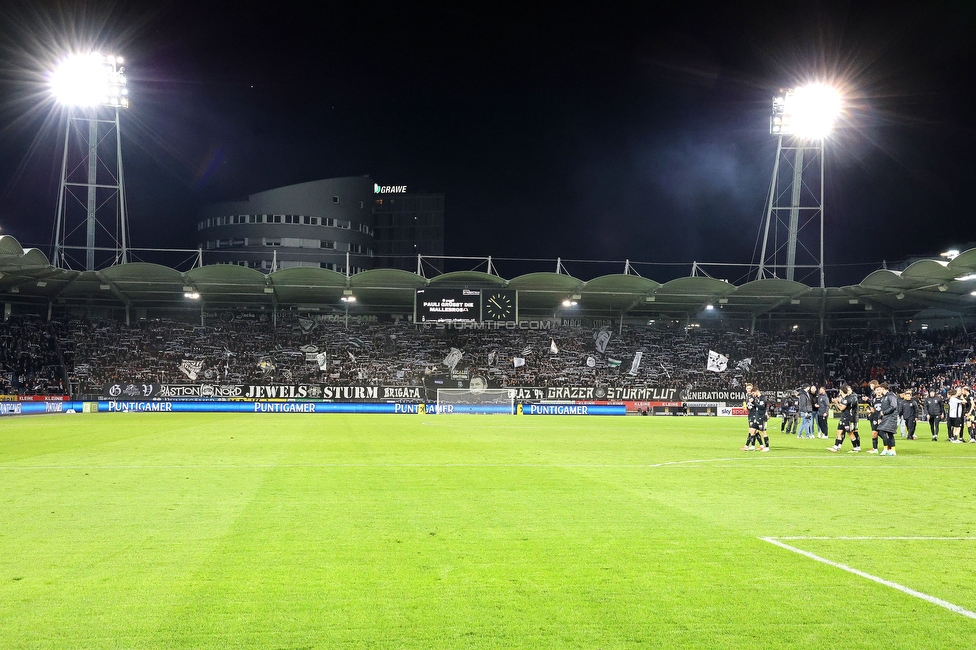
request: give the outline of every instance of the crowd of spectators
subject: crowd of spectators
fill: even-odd
[[[32,316],[15,316],[0,325],[0,377],[2,393],[63,394],[66,380],[82,395],[100,394],[105,384],[117,382],[179,384],[304,384],[420,386],[436,377],[463,380],[479,376],[496,386],[583,386],[671,388],[699,391],[735,390],[750,382],[768,390],[790,390],[807,381],[833,388],[845,381],[859,387],[871,379],[917,390],[976,383],[975,336],[961,329],[918,332],[845,331],[821,336],[723,331],[648,324],[609,328],[553,326],[549,329],[463,329],[417,326],[407,321],[358,320],[348,323],[330,316],[283,314],[274,323],[265,315],[219,319],[204,326],[174,319],[142,320],[129,326],[115,320],[76,319],[47,322]],[[715,373],[705,368],[709,350],[728,356],[727,370]],[[451,369],[443,363],[454,348],[463,354]],[[633,367],[638,352],[641,363]]]
[[[266,318],[238,319],[202,326],[165,319],[142,321],[129,327],[117,321],[72,320],[65,324],[64,349],[71,349],[69,375],[85,394],[98,392],[110,382],[257,384],[328,383],[338,385],[421,385],[433,375],[465,379],[478,375],[499,386],[598,385],[713,390],[740,388],[747,380],[774,388],[793,386],[809,376],[821,376],[819,343],[800,336],[777,337],[745,332],[716,332],[686,328],[625,327],[622,331],[606,329],[606,346],[596,344],[600,329],[563,327],[507,330],[418,327],[406,321],[360,322],[349,325],[324,318],[284,315],[274,325]],[[730,358],[726,372],[706,371],[708,350],[715,350]],[[453,370],[443,364],[453,348],[464,353]],[[642,353],[639,366],[631,373],[636,352]]]
[[[0,324],[0,394],[9,395],[29,394],[40,395],[59,395],[65,392],[64,365],[59,354],[58,340],[61,334],[59,322],[46,323],[37,316],[16,316]]]
[[[916,393],[930,389],[940,390],[959,384],[974,386],[976,375],[974,347],[976,336],[961,328],[914,332],[866,332],[852,331],[827,335],[824,340],[825,369],[829,385],[835,385],[843,381],[860,386],[872,378],[902,389],[911,389]]]

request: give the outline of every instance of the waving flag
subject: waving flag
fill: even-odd
[[[641,363],[642,357],[642,351],[637,351],[633,359],[631,367],[629,371],[629,375],[636,375]]]
[[[463,354],[461,350],[452,347],[442,363],[448,368],[453,371],[462,358]]]
[[[203,360],[191,360],[187,359],[182,361],[179,366],[179,370],[184,374],[192,381],[196,380],[203,366]]]
[[[728,361],[728,357],[717,352],[710,350],[708,354],[708,358],[706,368],[708,371],[717,372],[722,372],[727,369]]]

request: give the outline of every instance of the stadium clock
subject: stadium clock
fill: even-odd
[[[517,304],[517,292],[514,290],[486,290],[482,292],[482,321],[489,321],[504,322],[516,320]]]

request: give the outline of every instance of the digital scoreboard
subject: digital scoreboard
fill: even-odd
[[[415,296],[414,323],[457,323],[502,322],[516,321],[518,305],[517,291],[510,289],[494,289],[474,290],[468,289],[426,288],[417,290]]]
[[[414,323],[472,323],[479,322],[481,310],[481,294],[480,290],[456,289],[417,289],[415,297],[415,314]]]

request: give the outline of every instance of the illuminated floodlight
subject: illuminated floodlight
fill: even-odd
[[[957,277],[954,279],[957,281],[967,281],[976,280],[976,274],[968,274],[963,276]]]
[[[78,107],[89,107],[104,106],[118,108],[127,108],[129,103],[125,72],[121,65],[123,58],[95,53],[72,55],[62,60],[50,75],[50,86],[56,100],[62,105]]]
[[[184,292],[184,298],[192,300],[196,300],[200,299],[200,294],[197,292]]]
[[[773,98],[773,108],[770,120],[770,131],[771,135],[794,136],[806,139],[822,139],[830,133],[841,112],[843,104],[840,92],[836,88],[823,84],[812,84],[791,89],[785,89]]]
[[[574,300],[567,299],[562,302],[563,307],[570,307],[577,306],[578,302]]]
[[[341,296],[341,301],[348,303],[356,302],[356,297],[352,295]]]
[[[945,252],[940,253],[940,256],[945,258],[950,261],[954,259],[960,255],[960,251],[956,249],[952,249]]]

